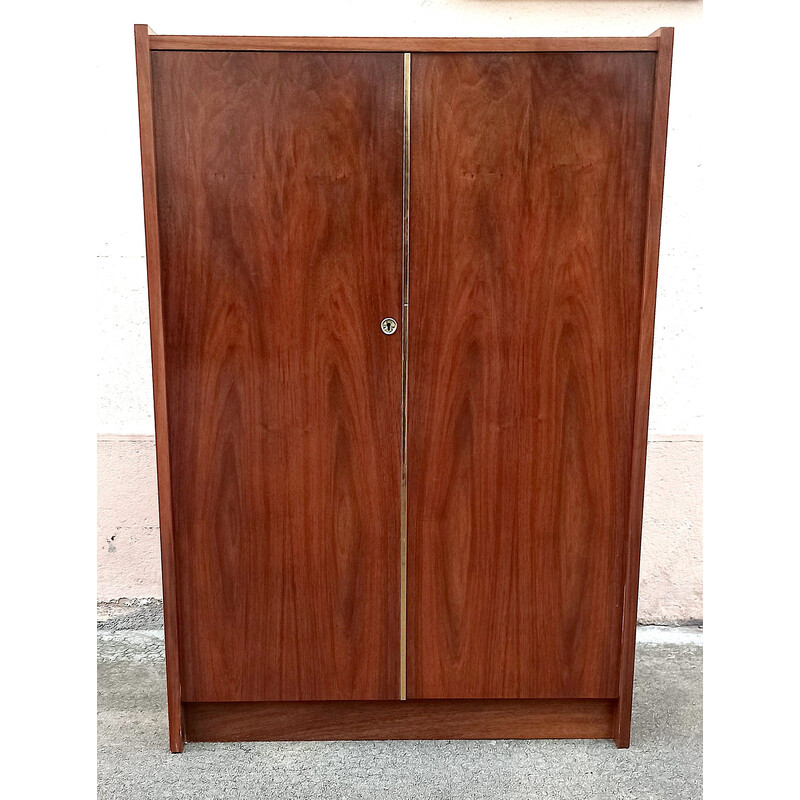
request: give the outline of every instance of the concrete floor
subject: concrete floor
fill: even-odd
[[[159,610],[151,607],[129,613],[105,615],[98,632],[98,798],[314,798],[361,798],[470,799],[476,798],[536,798],[581,800],[585,798],[690,799],[702,797],[702,635],[698,629],[639,629],[631,748],[622,752],[606,741],[493,741],[327,742],[212,744],[189,743],[181,756],[168,753],[162,631],[155,629]]]

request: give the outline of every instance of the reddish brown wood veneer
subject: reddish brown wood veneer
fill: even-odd
[[[646,218],[655,54],[649,53],[586,53],[415,55],[413,57],[408,444],[409,506],[409,698],[611,697],[618,692],[623,561],[628,509]]]
[[[649,393],[673,30],[665,28],[646,38],[474,39],[159,36],[135,26],[160,513],[170,749],[181,751],[185,740],[612,737],[620,748],[629,743]],[[395,336],[381,334],[379,321],[389,315],[403,323]],[[407,598],[402,561],[407,521]],[[403,452],[403,414],[407,415],[407,459]],[[403,406],[403,352],[409,399]],[[407,469],[407,515],[400,482]]]
[[[334,51],[357,52],[542,52],[656,51],[659,43],[650,37],[606,37],[579,38],[561,37],[556,38],[500,37],[485,38],[475,37],[302,37],[195,36],[153,35],[149,41],[152,50],[232,51]]]
[[[156,52],[152,56],[153,109],[158,193],[162,302],[173,522],[175,537],[182,701],[388,699],[399,697],[399,621],[401,338],[382,335],[378,324],[383,316],[401,317],[402,56],[396,54]]]
[[[442,700],[381,702],[251,703],[189,703],[184,706],[187,741],[198,741],[421,739],[611,738],[616,701],[604,699],[577,699],[573,700]]]

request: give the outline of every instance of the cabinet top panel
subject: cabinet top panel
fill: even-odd
[[[587,38],[553,37],[435,38],[429,37],[298,37],[157,35],[145,25],[140,27],[147,29],[149,48],[154,50],[247,51],[306,51],[433,52],[568,52],[658,51],[663,28],[646,37],[591,37]]]

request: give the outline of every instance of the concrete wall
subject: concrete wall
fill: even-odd
[[[646,35],[661,26],[675,26],[676,34],[656,325],[640,612],[643,622],[671,622],[702,617],[701,492],[700,319],[701,311],[699,222],[702,218],[700,134],[697,121],[702,101],[702,3],[695,0],[638,1],[424,0],[379,4],[366,0],[255,6],[228,3],[224,20],[193,2],[154,3],[142,0],[133,19],[126,7],[104,6],[94,36],[107,125],[108,149],[96,155],[106,168],[107,217],[98,220],[104,243],[97,253],[99,363],[98,368],[98,599],[160,597],[156,494],[145,266],[132,23],[146,22],[159,33],[342,35],[538,36],[559,35]]]

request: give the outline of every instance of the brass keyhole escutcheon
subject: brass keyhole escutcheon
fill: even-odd
[[[398,326],[397,322],[394,318],[388,317],[382,320],[380,324],[381,329],[385,335],[392,335],[396,331]]]

